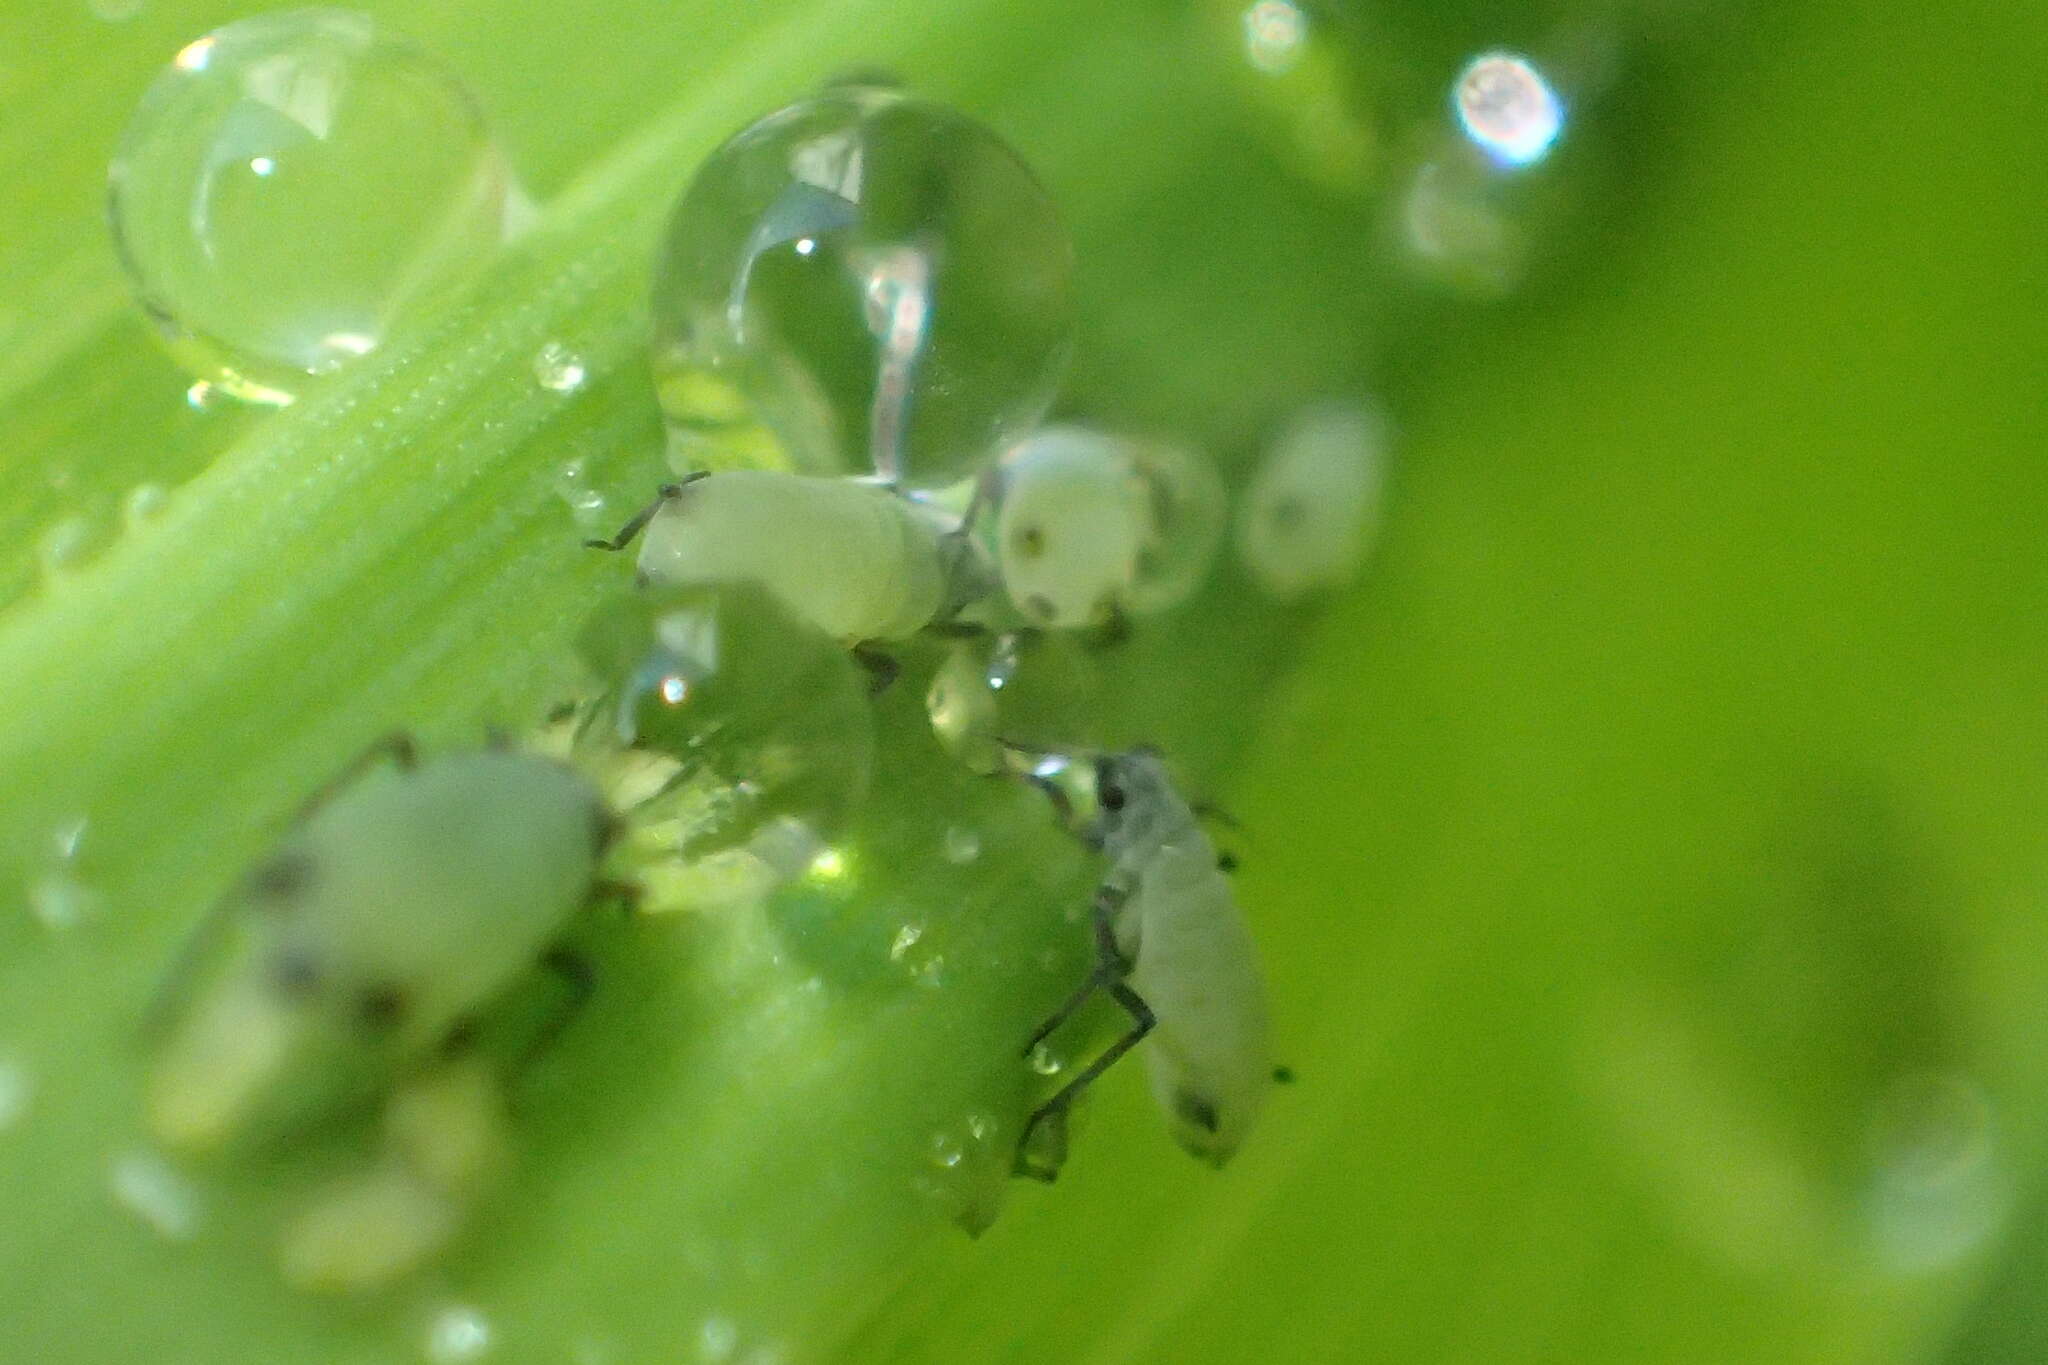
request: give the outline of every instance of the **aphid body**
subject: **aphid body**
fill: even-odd
[[[1377,412],[1358,403],[1325,403],[1302,410],[1280,434],[1247,489],[1238,517],[1237,542],[1242,560],[1256,582],[1270,595],[1285,602],[1317,589],[1342,585],[1353,576],[1378,523],[1384,473],[1385,424]]]
[[[1144,1039],[1151,1087],[1177,1142],[1194,1156],[1219,1166],[1235,1153],[1256,1119],[1273,1073],[1268,1054],[1266,996],[1253,941],[1213,846],[1156,752],[1141,748],[1094,759],[1096,813],[1084,831],[1111,861],[1095,900],[1098,966],[1090,981],[1031,1039],[1034,1047],[1097,987],[1112,995],[1132,1016],[1136,1027],[1034,1114],[1024,1137],[1045,1118],[1064,1111],[1076,1093],[1125,1051]],[[1044,1174],[1019,1161],[1026,1174]]]
[[[1005,591],[1018,611],[1035,624],[1055,628],[1077,628],[1099,623],[1119,609],[1135,574],[1151,526],[1144,491],[1120,442],[1111,436],[1080,427],[1043,427],[1006,455],[993,474],[998,486],[997,563]]]
[[[768,590],[797,618],[846,644],[902,640],[941,620],[981,591],[973,547],[937,513],[878,485],[844,479],[762,470],[734,470],[700,475],[663,489],[663,496],[602,547],[622,548],[640,534],[638,569],[646,583],[666,587],[714,587],[754,583]]]
[[[538,963],[571,916],[589,900],[614,821],[598,796],[578,775],[550,760],[507,752],[466,753],[411,764],[408,746],[397,764],[372,766],[313,809],[240,883],[210,925],[230,939],[217,970],[177,1011],[151,1077],[147,1117],[152,1130],[167,1144],[192,1150],[216,1145],[256,1121],[332,1101],[447,1039],[465,1019]]]

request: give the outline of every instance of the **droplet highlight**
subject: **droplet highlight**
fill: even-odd
[[[116,1203],[167,1241],[189,1241],[198,1229],[201,1210],[198,1192],[187,1178],[156,1152],[139,1149],[114,1159],[109,1174],[109,1186]]]
[[[460,1365],[483,1358],[492,1346],[494,1333],[488,1319],[477,1309],[464,1305],[452,1305],[435,1314],[428,1328],[425,1352],[432,1365]]]
[[[185,46],[145,92],[110,167],[109,215],[116,246],[138,300],[180,360],[203,384],[248,401],[287,404],[310,382],[377,348],[408,318],[473,277],[527,206],[473,96],[455,75],[431,56],[351,11],[311,8],[235,21]],[[307,244],[318,243],[318,268],[307,268]]]
[[[534,362],[535,377],[543,387],[558,393],[572,393],[582,388],[587,381],[587,371],[582,359],[559,342],[548,342],[536,355]]]
[[[1495,51],[1474,57],[1459,74],[1452,86],[1452,106],[1461,128],[1469,139],[1501,167],[1532,166],[1547,155],[1565,128],[1565,110],[1559,97],[1530,60],[1517,54]]]

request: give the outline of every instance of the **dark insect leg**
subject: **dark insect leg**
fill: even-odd
[[[401,772],[411,772],[419,762],[417,746],[411,735],[395,730],[373,740],[340,770],[320,785],[303,801],[295,814],[295,822],[303,822],[380,761],[390,760]]]
[[[869,692],[872,697],[884,692],[893,684],[900,672],[901,666],[896,658],[871,642],[864,641],[855,645],[851,652],[854,658],[869,674]]]
[[[555,1042],[591,998],[596,986],[596,973],[589,961],[572,949],[558,947],[548,951],[541,959],[542,964],[560,979],[565,989],[565,998],[553,1014],[521,1049],[511,1069],[514,1075],[523,1071]]]
[[[695,471],[678,482],[661,484],[654,500],[634,514],[611,539],[587,539],[584,547],[616,552],[625,550],[666,504],[680,496],[687,485],[705,477],[709,471]]]
[[[1133,1026],[1092,1063],[1031,1114],[1020,1135],[1014,1170],[1016,1174],[1051,1183],[1057,1174],[1056,1168],[1034,1164],[1028,1154],[1032,1138],[1039,1127],[1057,1115],[1061,1123],[1072,1103],[1088,1086],[1148,1034],[1157,1021],[1145,1001],[1119,979],[1104,981],[1103,988],[1131,1015]]]
[[[1130,893],[1116,882],[1105,882],[1094,899],[1093,918],[1097,963],[1086,982],[1036,1031],[1024,1050],[1027,1056],[1080,1006],[1094,990],[1101,989],[1127,1011],[1134,1026],[1072,1080],[1032,1112],[1021,1131],[1013,1169],[1016,1174],[1050,1183],[1057,1175],[1057,1165],[1034,1163],[1029,1154],[1032,1139],[1041,1126],[1055,1119],[1063,1126],[1066,1112],[1084,1089],[1133,1047],[1154,1027],[1155,1018],[1148,1004],[1121,979],[1129,969],[1116,944],[1112,918]]]

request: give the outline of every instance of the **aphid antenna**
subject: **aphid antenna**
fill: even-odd
[[[688,485],[708,476],[709,470],[696,470],[677,481],[660,484],[654,499],[634,514],[613,537],[606,539],[586,539],[583,543],[585,548],[619,552],[627,549],[664,506],[680,497]]]

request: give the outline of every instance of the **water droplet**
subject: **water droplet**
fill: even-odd
[[[137,17],[145,7],[144,0],[88,0],[88,9],[94,18],[106,23],[124,23]]]
[[[1498,298],[1515,291],[1527,273],[1532,248],[1529,233],[1491,190],[1491,169],[1473,166],[1469,152],[1466,158],[1446,157],[1426,161],[1415,169],[1404,191],[1397,195],[1398,233],[1409,264],[1419,273],[1459,293],[1478,298]]]
[[[573,393],[584,386],[587,376],[586,367],[579,357],[558,342],[549,342],[535,355],[534,370],[537,381],[544,387],[557,393]]]
[[[64,872],[52,872],[36,880],[29,888],[28,897],[31,912],[44,927],[54,933],[72,929],[91,917],[98,907],[98,894],[76,877]]]
[[[288,403],[311,376],[327,373],[372,350],[410,314],[474,276],[524,201],[472,95],[445,66],[354,12],[312,8],[234,22],[186,46],[144,93],[110,169],[110,213],[116,244],[139,301],[185,366],[204,382],[247,401]],[[307,269],[306,244],[318,243],[319,269]]]
[[[33,1080],[22,1064],[0,1056],[0,1132],[4,1132],[18,1123],[26,1114],[34,1092]]]
[[[1532,165],[1546,156],[1564,129],[1564,108],[1555,91],[1526,57],[1496,50],[1473,58],[1460,73],[1452,87],[1452,105],[1460,125],[1474,144],[1503,168]]]
[[[1029,1056],[1029,1064],[1035,1073],[1046,1076],[1056,1075],[1066,1067],[1067,1063],[1066,1059],[1051,1048],[1049,1044],[1042,1042],[1034,1047]]]
[[[123,502],[123,521],[131,531],[143,526],[159,517],[169,503],[170,492],[160,484],[142,483],[130,489]]]
[[[168,1241],[187,1241],[195,1234],[201,1216],[198,1192],[187,1179],[156,1152],[138,1149],[113,1160],[108,1181],[115,1201]]]
[[[984,679],[988,688],[999,691],[1014,679],[1019,665],[1019,636],[1012,632],[1007,632],[998,638],[985,670]]]
[[[956,1134],[942,1130],[932,1134],[929,1142],[931,1162],[942,1169],[951,1169],[959,1166],[964,1158],[964,1148]]]
[[[1243,12],[1242,20],[1245,55],[1250,64],[1259,71],[1273,75],[1285,74],[1298,64],[1307,37],[1308,19],[1301,9],[1287,0],[1259,0]]]
[[[730,1319],[715,1316],[706,1319],[700,1326],[698,1336],[699,1359],[717,1365],[730,1359],[738,1344],[739,1333],[737,1327]]]
[[[1239,510],[1236,543],[1246,568],[1267,594],[1289,601],[1317,588],[1340,586],[1353,575],[1378,522],[1386,436],[1383,422],[1373,410],[1359,403],[1315,404],[1296,415],[1280,433],[1250,483]]]
[[[949,862],[959,865],[971,863],[979,857],[981,850],[980,835],[972,829],[962,826],[952,826],[946,831],[944,844],[945,856]]]
[[[198,380],[189,385],[185,393],[185,400],[188,407],[197,412],[205,412],[215,410],[219,407],[223,395],[215,385],[205,380]]]
[[[457,1365],[482,1358],[492,1345],[493,1333],[488,1319],[477,1309],[463,1305],[451,1305],[438,1312],[429,1324],[426,1343],[426,1356],[436,1365]]]
[[[967,1130],[971,1139],[978,1144],[985,1143],[991,1138],[997,1128],[993,1115],[977,1112],[969,1115],[966,1121]]]
[[[657,265],[653,302],[657,385],[671,425],[672,460],[699,466],[716,463],[695,452],[749,453],[813,473],[878,473],[917,489],[948,485],[977,469],[988,452],[1031,429],[1053,398],[1073,328],[1071,249],[1049,196],[1014,152],[984,126],[943,105],[891,89],[835,87],[763,118],[715,151],[677,205]]]
[[[1906,1273],[1928,1273],[1947,1266],[1969,1254],[2002,1225],[2009,1210],[2011,1191],[1998,1144],[1994,1110],[1979,1086],[1966,1076],[1926,1071],[1898,1078],[1874,1107],[1870,1132],[1872,1179],[1865,1198],[1865,1215],[1875,1255],[1891,1269]]]
[[[43,533],[37,545],[37,560],[45,575],[60,575],[78,567],[87,557],[93,542],[93,527],[85,517],[71,516],[60,520]]]
[[[892,940],[889,952],[891,962],[900,962],[905,956],[921,939],[924,933],[923,926],[915,923],[906,923],[897,932]]]

